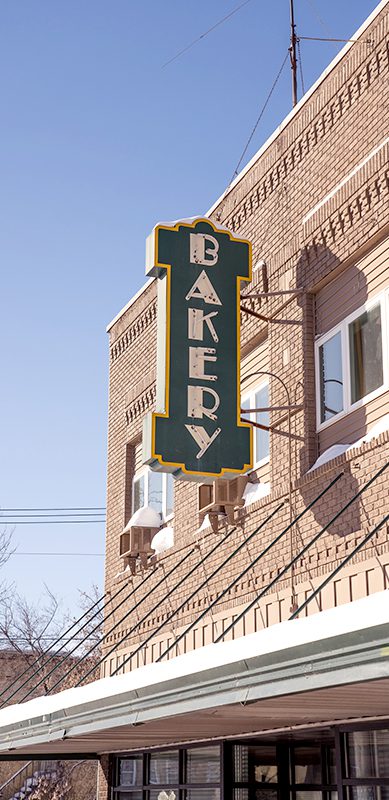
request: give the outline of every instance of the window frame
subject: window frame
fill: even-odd
[[[114,800],[119,800],[120,794],[125,793],[131,795],[142,794],[143,800],[149,799],[151,791],[162,791],[166,785],[165,781],[159,784],[150,783],[150,759],[153,754],[158,755],[169,751],[177,752],[178,778],[177,782],[170,782],[169,786],[176,794],[176,800],[185,800],[186,791],[199,789],[205,791],[215,789],[219,791],[220,800],[224,795],[224,746],[222,741],[216,739],[215,741],[189,742],[184,745],[180,744],[161,747],[151,750],[118,753],[111,756],[111,778],[110,797]],[[202,749],[206,747],[211,747],[219,750],[219,781],[199,781],[190,783],[186,779],[187,750]],[[127,786],[119,784],[120,770],[120,760],[139,758],[142,760],[142,784]]]
[[[316,337],[315,344],[315,384],[316,406],[316,431],[320,432],[353,412],[369,403],[377,397],[389,390],[388,343],[388,322],[389,288],[371,297],[362,305],[356,309],[335,326],[325,333]],[[351,402],[350,339],[350,334],[349,330],[351,323],[366,312],[370,311],[376,305],[380,305],[381,318],[382,352],[383,383],[371,392],[355,402]],[[321,346],[339,333],[341,337],[341,349],[343,384],[343,409],[327,420],[321,422],[320,358],[319,351]]]
[[[132,514],[135,513],[135,505],[134,500],[135,490],[135,483],[143,477],[144,479],[144,505],[148,506],[149,488],[149,481],[148,477],[153,471],[146,465],[134,473],[131,485],[131,502]],[[160,513],[162,522],[166,522],[171,521],[174,517],[174,483],[173,486],[173,511],[169,514],[167,514],[167,499],[168,495],[167,488],[167,482],[169,477],[174,480],[171,473],[163,472],[159,473],[162,477],[162,509]]]
[[[243,404],[247,399],[252,400],[253,408],[256,408],[255,399],[255,394],[267,386],[268,390],[268,405],[270,406],[269,390],[270,386],[268,378],[264,378],[257,383],[248,391],[241,394],[241,407],[243,410]],[[268,455],[258,460],[257,460],[255,432],[257,429],[253,425],[253,470],[259,469],[270,462],[270,430],[269,433],[269,451]],[[247,409],[240,414],[242,418],[244,414],[249,419],[255,422],[256,420],[256,412]]]

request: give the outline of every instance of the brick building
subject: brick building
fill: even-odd
[[[372,800],[389,798],[389,609],[387,595],[389,570],[388,511],[389,370],[388,357],[389,305],[389,103],[389,3],[384,0],[207,214],[212,222],[253,243],[253,276],[241,295],[241,397],[243,418],[263,427],[254,427],[254,466],[226,521],[217,479],[210,489],[207,506],[199,504],[199,484],[152,471],[143,463],[142,436],[144,416],[155,408],[157,355],[157,280],[150,279],[109,325],[110,367],[106,583],[109,592],[128,587],[128,602],[106,622],[102,676],[106,680],[47,699],[52,747],[92,750],[101,756],[99,800],[209,800],[353,798]],[[142,506],[152,507],[163,532],[147,572],[134,563],[122,533]],[[38,708],[32,730],[21,712],[0,721],[0,750],[8,746],[12,724],[18,731],[15,744],[22,754],[33,741],[47,753],[47,724]],[[66,734],[59,743],[61,724]]]

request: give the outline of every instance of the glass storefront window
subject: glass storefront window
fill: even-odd
[[[183,800],[220,800],[220,788],[191,788],[185,790],[183,794]]]
[[[322,800],[323,794],[322,796],[322,791],[318,790],[305,791],[303,790],[298,790],[295,794],[295,800]]]
[[[294,765],[294,777],[292,774],[292,781],[296,784],[322,784],[322,754],[320,745],[303,745],[294,747],[294,755],[293,759]]]
[[[384,786],[374,785],[368,786],[351,786],[347,787],[347,800],[389,800],[389,786]]]
[[[179,765],[178,750],[174,750],[172,751],[164,751],[156,753],[152,753],[150,756],[149,769],[149,783],[163,785],[164,790],[169,784],[179,784]]]
[[[137,757],[126,759],[121,759],[119,763],[119,785],[122,787],[128,787],[139,786],[143,784],[143,761],[142,756],[135,756]]]
[[[187,749],[186,754],[186,783],[190,784],[203,783],[220,783],[220,746],[212,747],[203,747]]]
[[[234,745],[234,782],[246,782],[252,780],[259,783],[276,783],[278,778],[276,746],[247,745]]]
[[[233,792],[233,800],[249,800],[249,792],[248,788],[235,788]]]
[[[377,730],[355,731],[346,735],[346,777],[349,778],[389,777],[389,730],[385,729],[381,730]]]
[[[115,792],[115,800],[143,800],[143,794],[141,790],[137,790],[139,791],[123,791]]]

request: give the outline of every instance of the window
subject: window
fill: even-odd
[[[389,796],[389,729],[374,729],[355,730],[341,734],[341,740],[343,753],[344,769],[342,780],[347,800],[388,800]]]
[[[269,390],[268,381],[261,383],[250,392],[242,397],[242,408],[248,411],[251,409],[265,408],[269,407]],[[253,426],[254,456],[254,467],[257,467],[269,460],[269,432]],[[251,420],[262,425],[269,426],[269,412],[265,411],[253,412],[242,414],[242,420]]]
[[[221,766],[221,752],[219,744],[146,753],[115,759],[113,795],[114,800],[156,800],[166,796],[171,800],[220,800]]]
[[[133,481],[133,500],[132,507],[133,513],[143,506],[150,506],[160,513],[163,520],[169,519],[173,516],[174,510],[174,493],[173,476],[168,473],[162,473],[154,472],[146,467],[135,474]]]
[[[388,293],[374,299],[348,317],[339,325],[316,341],[316,382],[317,404],[317,425],[319,429],[353,410],[387,388],[388,380],[386,364],[387,360],[386,354],[387,346],[385,335],[388,297]]]
[[[290,798],[290,800],[336,800],[335,756],[333,744],[315,743],[298,744],[282,742],[271,745],[259,742],[232,744],[232,774],[233,800],[279,800],[279,798]]]

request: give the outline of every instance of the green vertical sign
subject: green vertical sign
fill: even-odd
[[[156,470],[173,472],[181,477],[203,481],[221,476],[228,478],[252,468],[252,430],[250,425],[240,421],[240,284],[251,279],[251,243],[238,238],[225,229],[219,229],[209,220],[200,218],[192,221],[157,225],[147,241],[146,275],[158,277],[157,411],[145,419],[144,442],[144,461]]]

